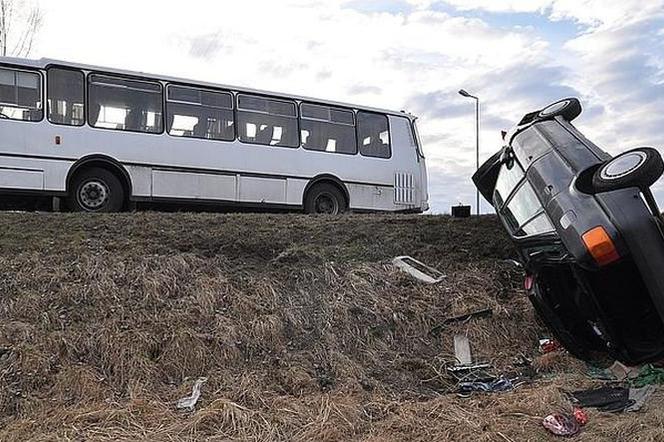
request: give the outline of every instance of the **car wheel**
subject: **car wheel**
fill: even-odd
[[[567,99],[560,100],[548,106],[537,114],[540,119],[545,119],[554,118],[561,115],[566,121],[572,121],[582,113],[582,107],[580,101],[575,98],[565,98]]]
[[[98,168],[91,168],[78,173],[74,178],[68,198],[68,206],[72,211],[81,212],[118,212],[122,210],[124,203],[124,190],[120,181],[114,174],[104,169]]]
[[[664,163],[659,152],[655,149],[651,148],[639,148],[621,154],[608,161],[597,170],[593,176],[592,183],[593,189],[597,192],[605,192],[624,188],[635,187],[645,190],[654,184],[661,176],[664,171]]]
[[[337,215],[346,212],[346,201],[344,195],[336,186],[326,183],[322,183],[314,186],[308,192],[305,201],[305,212],[311,214]]]

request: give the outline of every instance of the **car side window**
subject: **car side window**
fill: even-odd
[[[494,197],[497,207],[501,207],[515,188],[524,177],[524,172],[520,165],[515,160],[509,168],[507,163],[502,166],[497,179]]]
[[[537,216],[527,223],[520,228],[515,234],[517,237],[534,235],[539,234],[546,233],[554,231],[554,228],[546,213],[542,212],[541,214]]]
[[[502,211],[502,216],[510,231],[517,237],[548,232],[553,230],[553,226],[546,215],[542,206],[530,183],[526,180],[515,192]]]

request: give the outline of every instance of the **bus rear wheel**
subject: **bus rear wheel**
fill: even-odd
[[[117,212],[121,211],[124,205],[124,190],[120,181],[113,173],[101,168],[91,168],[82,171],[74,177],[68,199],[68,206],[72,211],[81,212],[91,212],[102,213]]]
[[[326,183],[321,183],[313,186],[308,192],[305,201],[305,212],[309,214],[336,215],[342,214],[346,211],[347,207],[345,198],[342,192],[334,185]]]

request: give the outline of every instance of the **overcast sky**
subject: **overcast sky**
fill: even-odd
[[[474,103],[456,94],[461,87],[479,96],[483,104],[481,143],[481,158],[487,158],[501,146],[500,129],[507,129],[524,114],[559,98],[578,95],[587,111],[575,124],[590,138],[612,154],[639,145],[664,146],[664,0],[296,0],[188,1],[120,0],[41,0],[46,20],[32,56],[41,56],[317,97],[411,112],[420,117],[419,126],[429,167],[430,199],[434,212],[448,212],[451,204],[474,202],[474,188],[469,178],[474,169]],[[659,201],[664,203],[664,185],[656,186]]]

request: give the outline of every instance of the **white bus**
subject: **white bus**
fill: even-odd
[[[188,204],[206,203],[268,209],[304,210],[308,213],[338,214],[347,211],[423,212],[428,209],[427,172],[413,116],[406,113],[375,109],[307,98],[45,59],[35,60],[0,58],[0,192],[49,196],[65,202],[72,211],[111,212],[126,210],[141,202]]]

